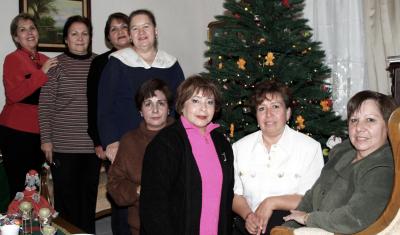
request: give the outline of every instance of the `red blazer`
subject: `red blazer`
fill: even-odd
[[[40,53],[36,53],[37,60],[34,61],[31,54],[26,49],[17,49],[17,50],[7,55],[4,62],[3,69],[3,79],[6,101],[0,116],[0,125],[21,131],[33,133],[39,133],[38,114],[38,100],[40,92],[40,88],[46,83],[48,79],[45,73],[40,69],[42,64],[49,58],[45,55]]]

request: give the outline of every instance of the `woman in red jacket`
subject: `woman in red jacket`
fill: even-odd
[[[32,16],[23,13],[16,16],[12,21],[10,25],[10,31],[12,39],[17,47],[15,51],[6,56],[3,67],[3,80],[6,98],[4,107],[0,115],[0,148],[3,155],[4,165],[8,179],[10,198],[11,199],[15,196],[16,192],[23,191],[24,187],[26,173],[31,169],[39,171],[45,160],[44,156],[40,148],[40,143],[37,106],[41,87],[47,82],[47,78],[46,74],[49,69],[57,64],[57,59],[50,59],[46,56],[37,52],[39,36],[36,24]]]

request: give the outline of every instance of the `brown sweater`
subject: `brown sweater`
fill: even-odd
[[[159,131],[153,131],[147,130],[143,121],[138,128],[127,133],[121,138],[118,152],[115,159],[108,172],[108,179],[107,188],[108,192],[119,206],[128,206],[128,222],[131,229],[131,235],[139,235],[140,224],[139,215],[139,197],[141,180],[142,166],[145,149],[153,138]],[[168,124],[172,124],[173,120],[168,118]]]

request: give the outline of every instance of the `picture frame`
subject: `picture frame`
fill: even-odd
[[[64,51],[65,47],[63,40],[63,27],[68,17],[75,15],[81,15],[90,19],[91,5],[89,0],[19,0],[19,9],[20,13],[27,13],[32,15],[35,19],[38,27],[39,35],[39,42],[38,49],[39,51],[58,52]]]

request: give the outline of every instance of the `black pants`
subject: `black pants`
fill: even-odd
[[[112,206],[111,224],[112,230],[113,235],[131,235],[131,232],[130,227],[128,223],[128,208],[126,207],[120,207],[113,202],[111,198],[110,203]]]
[[[0,126],[0,147],[3,157],[3,162],[8,181],[10,200],[14,199],[17,192],[21,192],[24,191],[26,175],[29,170],[33,169],[40,173],[42,165],[45,161],[45,157],[40,148],[41,145],[40,140],[40,135],[32,133],[24,132],[9,128],[4,126]]]
[[[276,226],[282,225],[285,221],[284,222],[283,217],[288,215],[291,213],[288,211],[276,210],[275,212],[274,210],[269,220],[267,225],[266,232],[261,235],[269,235],[272,229]],[[233,227],[233,235],[250,235],[245,227],[245,222],[240,216],[236,215],[234,218]]]
[[[99,173],[101,164],[101,160],[94,154],[82,154],[60,153],[53,153],[53,159],[54,163],[51,168],[54,186],[54,194],[55,210],[59,212],[61,217],[88,233],[95,234],[95,215],[99,177]]]

